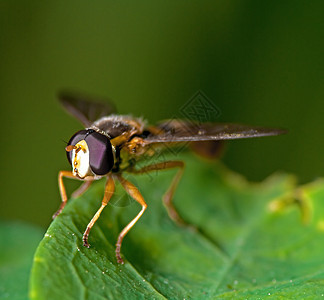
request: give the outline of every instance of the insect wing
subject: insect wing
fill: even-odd
[[[169,143],[176,142],[214,141],[257,137],[279,135],[287,132],[285,130],[277,128],[269,128],[227,123],[209,123],[197,124],[192,122],[180,120],[171,120],[159,124],[155,133],[149,134],[145,140],[146,143],[161,143],[165,142]]]
[[[105,102],[97,101],[93,101],[93,99],[84,95],[64,91],[58,94],[59,101],[63,106],[70,114],[78,119],[85,127],[89,127],[93,122],[102,117],[107,116],[115,112],[116,110],[114,105],[106,100]]]

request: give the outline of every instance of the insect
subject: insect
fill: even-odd
[[[191,143],[197,151],[205,150],[208,145],[212,145],[211,151],[219,141],[225,140],[277,135],[284,133],[282,129],[254,127],[239,124],[209,123],[198,124],[190,121],[174,120],[161,122],[155,126],[149,126],[142,119],[124,115],[114,114],[115,108],[111,103],[95,102],[91,101],[84,97],[67,93],[60,93],[59,99],[64,108],[83,123],[85,129],[79,131],[71,137],[65,149],[68,160],[72,167],[72,171],[60,171],[58,177],[59,187],[62,201],[58,211],[54,214],[53,218],[60,214],[68,200],[64,185],[63,178],[72,178],[85,181],[74,193],[74,197],[80,195],[87,190],[93,181],[106,177],[106,182],[104,196],[100,207],[89,223],[83,235],[83,246],[90,248],[88,240],[90,231],[114,193],[115,187],[115,181],[119,181],[127,193],[141,205],[141,210],[120,233],[117,240],[115,253],[118,263],[124,263],[121,254],[121,247],[123,239],[129,231],[142,216],[147,207],[145,200],[135,185],[123,177],[124,172],[139,174],[160,170],[171,169],[179,169],[174,177],[169,188],[163,197],[163,201],[171,218],[178,223],[184,223],[172,203],[172,197],[183,173],[185,163],[176,160],[156,163],[139,168],[137,163],[148,156],[154,156],[156,150],[166,144],[170,146],[185,143]]]

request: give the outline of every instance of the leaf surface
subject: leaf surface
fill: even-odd
[[[169,171],[126,177],[138,187],[148,204],[148,209],[125,238],[122,247],[125,265],[117,265],[115,257],[115,244],[119,232],[140,211],[140,205],[126,196],[119,186],[110,204],[105,209],[90,233],[90,250],[82,246],[82,236],[87,224],[100,206],[105,182],[97,182],[81,197],[71,200],[61,215],[54,220],[39,246],[35,255],[29,296],[33,299],[139,299],[198,299],[263,297],[271,295],[287,297],[317,298],[324,294],[324,180],[320,179],[308,185],[297,187],[293,175],[275,174],[261,183],[249,183],[243,177],[228,170],[219,163],[208,164],[192,156],[185,156],[186,170],[174,198],[174,203],[182,217],[196,228],[178,226],[170,220],[161,200],[175,172]]]

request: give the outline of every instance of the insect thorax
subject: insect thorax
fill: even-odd
[[[129,132],[137,131],[139,133],[143,131],[145,123],[141,118],[134,118],[128,115],[112,115],[105,117],[103,117],[93,123],[91,127],[94,127],[99,129],[108,135],[111,139]]]

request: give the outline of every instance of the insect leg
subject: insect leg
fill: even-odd
[[[71,196],[72,198],[76,198],[80,196],[89,188],[93,181],[94,180],[86,180],[78,189],[73,192]]]
[[[125,179],[120,175],[117,175],[117,177],[120,182],[128,194],[139,203],[142,207],[141,211],[140,211],[134,219],[122,230],[118,237],[116,245],[116,254],[117,262],[122,264],[124,263],[120,253],[121,246],[123,239],[128,232],[135,224],[143,214],[145,210],[147,207],[147,205],[143,197],[140,193],[138,189],[130,182]]]
[[[88,248],[90,247],[90,244],[88,243],[88,239],[90,231],[93,226],[99,217],[102,211],[105,207],[111,198],[114,193],[115,189],[115,186],[114,181],[111,175],[109,175],[106,183],[104,195],[101,206],[91,220],[87,226],[87,227],[83,235],[83,245]]]
[[[165,161],[167,162],[163,162],[147,166],[144,167],[138,170],[131,170],[131,172],[139,174],[143,174],[144,173],[158,170],[162,170],[175,168],[179,168],[178,172],[175,175],[169,188],[163,197],[163,202],[171,219],[177,223],[181,225],[183,225],[187,223],[180,217],[175,208],[173,205],[172,200],[174,193],[183,173],[184,169],[184,162],[180,161]]]
[[[71,171],[60,171],[58,177],[59,188],[62,201],[60,206],[56,213],[53,215],[53,219],[58,215],[59,215],[65,206],[67,202],[68,198],[67,200],[66,190],[63,181],[63,177],[77,179],[73,174]]]

